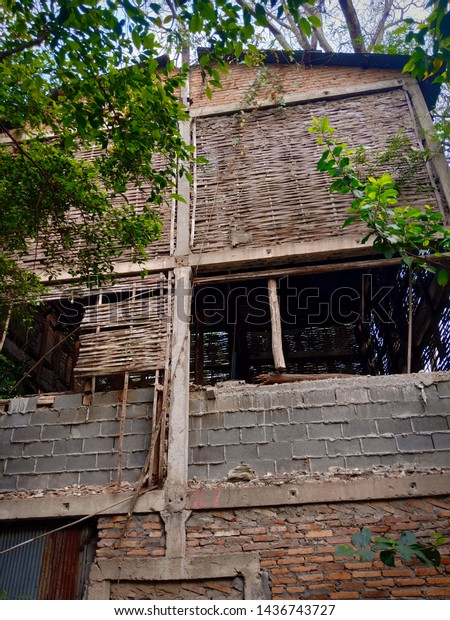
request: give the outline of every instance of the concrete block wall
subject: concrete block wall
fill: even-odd
[[[0,491],[48,489],[57,489],[76,484],[85,485],[105,485],[116,480],[120,406],[118,391],[95,394],[92,403],[89,407],[82,405],[82,394],[67,394],[55,395],[53,406],[38,407],[38,397],[12,399],[9,404],[7,411],[0,414]],[[137,389],[129,391],[125,427],[123,462],[123,481],[132,483],[137,480],[146,457],[150,443],[152,423],[151,419],[153,395],[153,389]]]
[[[189,476],[201,480],[226,478],[228,472],[242,462],[248,463],[258,475],[287,473],[296,471],[325,472],[331,467],[364,469],[379,465],[409,465],[424,468],[450,468],[450,373],[420,373],[413,375],[405,375],[323,380],[264,386],[252,386],[231,382],[220,384],[212,390],[192,392],[190,404],[190,447]]]

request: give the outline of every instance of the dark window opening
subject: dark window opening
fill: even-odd
[[[324,374],[374,375],[406,373],[408,365],[408,347],[409,281],[407,267],[397,265],[390,267],[344,271],[297,276],[277,276],[277,292],[281,318],[282,346],[287,373],[319,375]],[[272,327],[267,282],[264,278],[235,282],[231,281],[199,285],[194,291],[191,333],[191,381],[199,385],[234,379],[256,382],[258,375],[275,372],[272,348]],[[449,291],[438,285],[433,274],[419,270],[414,276],[412,301],[413,325],[411,371],[450,370]]]

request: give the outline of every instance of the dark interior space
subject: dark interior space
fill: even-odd
[[[409,279],[406,266],[398,265],[386,268],[355,269],[298,276],[277,276],[277,289],[281,316],[283,349],[287,373],[319,375],[333,373],[339,374],[376,375],[406,373],[408,366]],[[257,381],[257,375],[274,372],[271,321],[266,278],[234,282],[230,274],[230,281],[196,286],[193,303],[191,354],[191,380],[199,385],[231,380]],[[450,339],[448,289],[438,286],[434,274],[422,270],[413,273],[411,365],[412,372],[450,369]]]

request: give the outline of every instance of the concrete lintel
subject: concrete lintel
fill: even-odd
[[[343,480],[334,480],[322,481],[315,479],[310,482],[298,484],[287,484],[280,486],[271,485],[268,480],[267,486],[230,488],[219,487],[200,489],[192,489],[188,495],[188,506],[193,510],[243,508],[248,508],[260,506],[297,505],[382,499],[390,499],[406,497],[433,496],[448,494],[450,486],[450,472],[428,474],[409,474],[400,478],[391,476],[376,475],[372,477],[350,478]]]
[[[64,517],[75,517],[100,514],[104,515],[113,514],[127,514],[133,494],[128,492],[85,496],[78,496],[70,495],[58,497],[50,497],[4,500],[0,501],[0,520],[33,519]],[[150,491],[139,498],[133,512],[137,513],[158,512],[164,508],[164,493],[160,491]]]
[[[173,559],[165,558],[123,559],[98,559],[97,563],[104,580],[143,580],[148,581],[210,579],[233,577],[239,574],[249,578],[259,571],[259,555],[253,551],[245,554],[218,554],[213,556],[178,558]]]
[[[222,269],[226,267],[236,267],[242,264],[248,266],[253,263],[274,265],[278,263],[289,264],[301,260],[305,261],[318,259],[323,260],[342,257],[362,256],[374,253],[373,246],[369,244],[361,245],[359,236],[341,234],[321,241],[286,243],[270,247],[227,249],[209,253],[193,254],[189,257],[191,266],[195,268],[200,267],[206,270]]]
[[[283,98],[285,105],[291,105],[305,103],[312,101],[341,98],[353,96],[373,94],[400,88],[409,80],[405,77],[364,84],[353,84],[349,86],[327,89],[321,89],[304,92],[299,92],[285,95]],[[197,118],[229,114],[237,111],[244,110],[251,111],[256,105],[258,109],[274,107],[278,107],[280,104],[274,104],[273,100],[262,100],[257,102],[252,106],[243,106],[242,103],[234,103],[211,106],[205,106],[190,110],[190,114],[191,118]]]

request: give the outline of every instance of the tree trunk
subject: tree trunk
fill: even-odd
[[[365,47],[364,39],[358,17],[355,9],[351,0],[339,0],[339,4],[344,15],[350,35],[353,48],[356,53],[366,53],[367,51]]]

